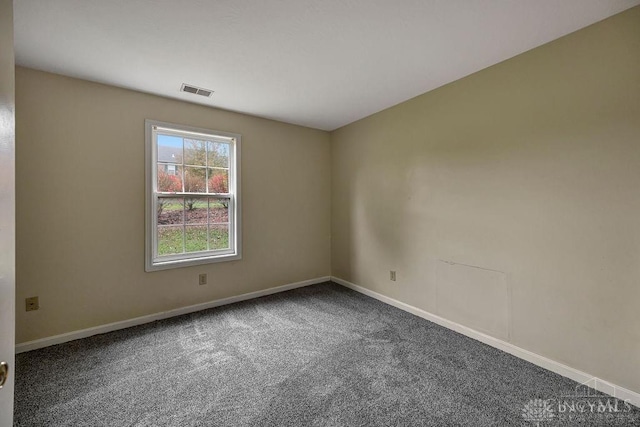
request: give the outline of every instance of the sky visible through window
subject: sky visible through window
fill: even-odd
[[[183,140],[183,138],[179,137],[166,135],[158,134],[157,138],[158,140],[158,145],[161,146],[173,147],[182,148]]]

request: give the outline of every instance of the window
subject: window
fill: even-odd
[[[146,271],[150,271],[215,262],[241,259],[240,218],[240,135],[146,120],[146,193]]]

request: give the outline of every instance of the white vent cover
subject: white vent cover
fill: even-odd
[[[207,97],[211,97],[211,96],[214,91],[212,90],[201,88],[183,83],[181,87],[181,91],[184,92],[190,93]]]

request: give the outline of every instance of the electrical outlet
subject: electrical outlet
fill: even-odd
[[[207,274],[203,273],[204,274],[199,274],[199,285],[206,285],[207,283]]]
[[[39,308],[39,299],[36,295],[35,297],[26,298],[25,302],[26,308],[25,306],[26,311],[31,311],[38,310]]]
[[[390,280],[392,281],[396,281],[396,271],[391,270],[390,273]]]

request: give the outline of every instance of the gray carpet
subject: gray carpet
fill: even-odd
[[[476,341],[330,282],[88,338],[17,355],[15,426],[443,426],[526,426],[587,425],[640,425],[640,412],[605,396],[575,398],[576,383]],[[609,408],[602,413],[568,411],[570,402],[589,400]]]

